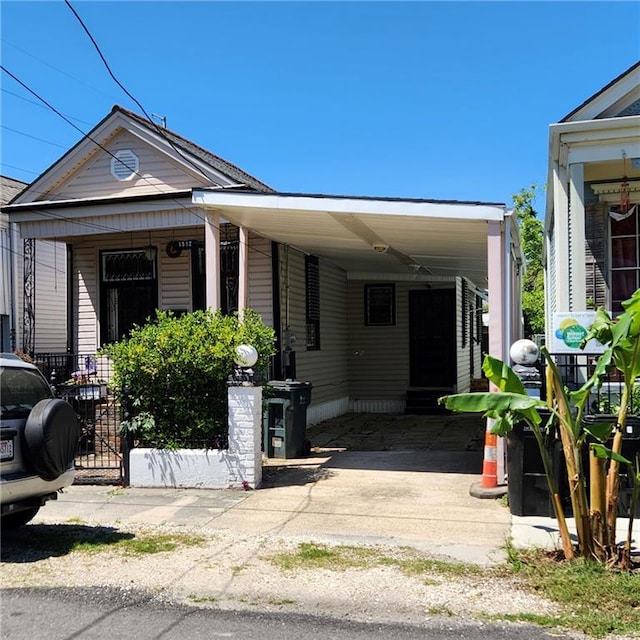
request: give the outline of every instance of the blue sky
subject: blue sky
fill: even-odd
[[[70,0],[101,48],[116,77],[149,113],[166,116],[169,128],[232,162],[280,191],[354,195],[413,197],[511,203],[511,195],[531,184],[543,185],[546,179],[548,128],[640,59],[640,3],[634,2],[134,2],[97,2]],[[39,2],[1,0],[2,65],[86,132],[116,104],[141,112],[111,78],[77,19],[62,0]],[[1,75],[1,174],[30,182],[80,139],[81,135],[5,74]],[[542,214],[543,197],[536,204]]]

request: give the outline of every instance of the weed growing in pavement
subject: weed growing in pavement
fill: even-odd
[[[507,563],[490,567],[441,560],[428,557],[411,548],[385,549],[372,547],[332,546],[314,543],[302,543],[293,551],[264,558],[284,570],[324,569],[334,571],[361,570],[384,566],[396,568],[404,574],[418,578],[427,585],[437,585],[439,577],[452,580],[472,577],[481,581],[505,580],[558,605],[559,612],[555,614],[543,613],[539,614],[523,613],[486,616],[491,619],[534,623],[541,626],[571,629],[598,638],[611,634],[640,636],[640,568],[630,572],[612,572],[601,564],[581,559],[560,562],[557,555],[539,550],[517,550],[508,541],[506,548],[508,559]],[[454,615],[441,608],[429,613],[441,615]]]
[[[528,614],[498,616],[499,619],[531,622],[545,626],[559,626],[583,632],[593,637],[603,637],[609,634],[640,634],[640,567],[631,572],[617,572],[609,570],[600,563],[580,558],[570,561],[559,561],[558,556],[561,552],[550,553],[537,549],[519,551],[507,544],[507,550],[509,561],[508,570],[522,579],[523,586],[543,597],[560,605],[561,611],[557,616]]]

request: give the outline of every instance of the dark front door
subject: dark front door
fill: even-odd
[[[410,370],[410,386],[439,388],[452,387],[456,384],[456,328],[455,305],[455,289],[432,289],[432,290],[409,291]]]

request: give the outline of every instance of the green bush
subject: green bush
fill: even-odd
[[[234,368],[235,348],[241,344],[252,344],[260,356],[253,370],[266,377],[271,356],[275,353],[275,334],[254,310],[246,310],[242,320],[235,314],[226,316],[219,312],[198,311],[177,317],[170,312],[156,312],[156,319],[142,326],[136,326],[124,340],[103,347],[102,353],[111,359],[114,373],[113,382],[114,390],[122,399],[125,388],[131,408],[130,418],[122,423],[122,431],[130,433],[140,446],[155,448],[218,448],[225,445],[227,436],[227,380]]]

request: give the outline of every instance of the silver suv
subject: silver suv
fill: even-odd
[[[12,528],[20,526],[31,520],[46,501],[57,498],[57,492],[72,484],[75,474],[73,463],[79,440],[80,429],[76,415],[71,405],[54,397],[52,390],[36,366],[25,362],[13,354],[0,354],[0,492],[2,528]]]

